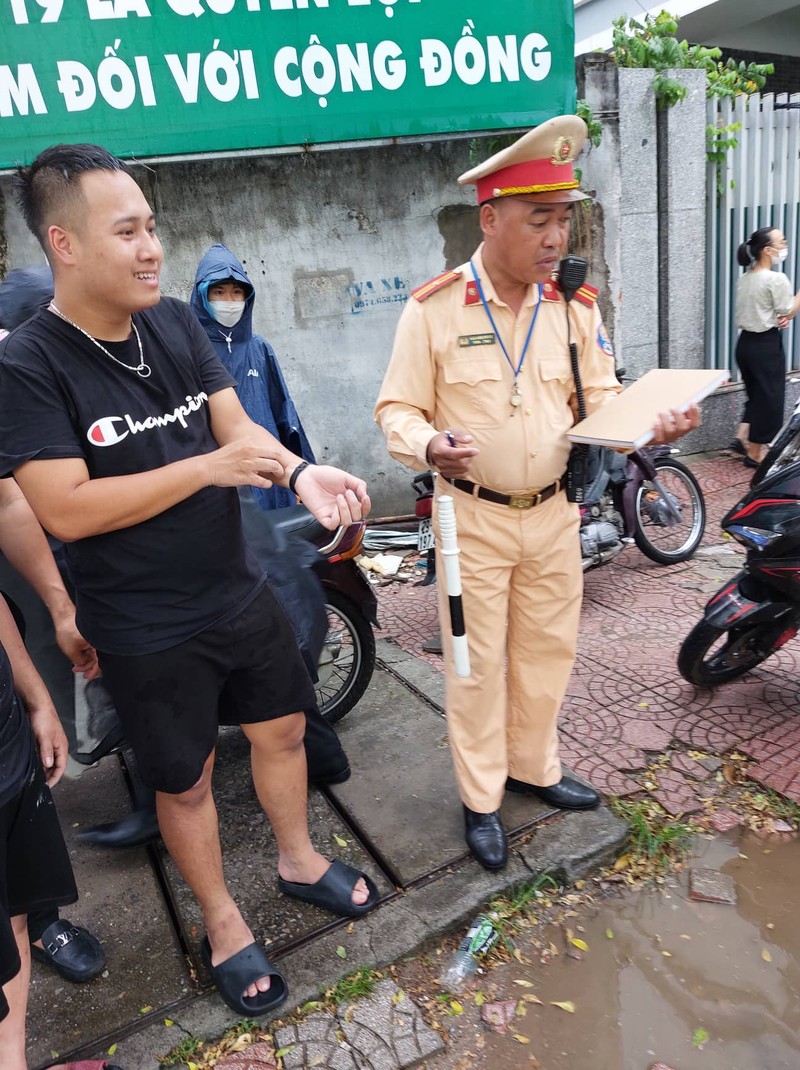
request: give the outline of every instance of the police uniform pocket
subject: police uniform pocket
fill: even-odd
[[[545,358],[539,361],[539,373],[543,381],[547,382],[558,381],[565,384],[571,380],[572,376],[572,371],[570,363],[567,359],[559,357]]]
[[[442,372],[446,388],[448,404],[464,415],[466,428],[491,426],[498,420],[502,412],[503,376],[496,360],[477,359],[473,358],[451,361],[443,366]]]

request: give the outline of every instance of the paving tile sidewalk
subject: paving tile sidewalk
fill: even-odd
[[[748,772],[757,781],[800,802],[800,718],[797,714],[800,644],[792,643],[744,678],[713,691],[695,689],[679,676],[676,664],[679,645],[699,618],[710,595],[742,565],[743,553],[735,543],[722,537],[719,520],[747,489],[751,474],[732,453],[723,452],[684,458],[700,482],[707,504],[706,530],[700,549],[690,561],[667,567],[651,562],[633,545],[608,564],[587,573],[577,662],[567,693],[561,724],[562,755],[566,763],[607,795],[624,795],[642,791],[642,774],[654,756],[670,752],[670,764],[658,774],[654,795],[670,813],[688,813],[701,807],[706,782],[714,772],[691,757],[693,751],[716,756],[735,747],[754,760]],[[379,590],[381,635],[441,672],[442,658],[422,651],[422,644],[438,631],[435,586],[394,583]]]

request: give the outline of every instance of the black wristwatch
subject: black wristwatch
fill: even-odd
[[[295,485],[300,474],[312,464],[309,462],[304,460],[294,469],[289,479],[288,486],[289,491],[296,494]]]

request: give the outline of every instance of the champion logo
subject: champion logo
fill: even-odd
[[[88,441],[96,446],[105,447],[117,444],[129,435],[152,429],[161,428],[173,423],[179,423],[183,428],[187,427],[186,417],[202,408],[208,400],[208,395],[203,391],[194,396],[186,396],[184,404],[176,406],[171,412],[156,416],[148,416],[143,420],[135,420],[129,413],[122,416],[108,416],[102,417],[92,423],[87,432]],[[123,429],[116,425],[123,425]]]
[[[125,422],[123,417],[103,417],[92,424],[88,431],[87,436],[90,442],[100,446],[109,446],[123,440],[130,433],[128,430],[118,431],[114,425]]]

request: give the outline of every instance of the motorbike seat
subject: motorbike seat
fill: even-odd
[[[331,532],[324,528],[303,505],[297,505],[271,511],[270,521],[273,527],[284,535],[299,537],[315,545],[319,545],[330,540]]]

